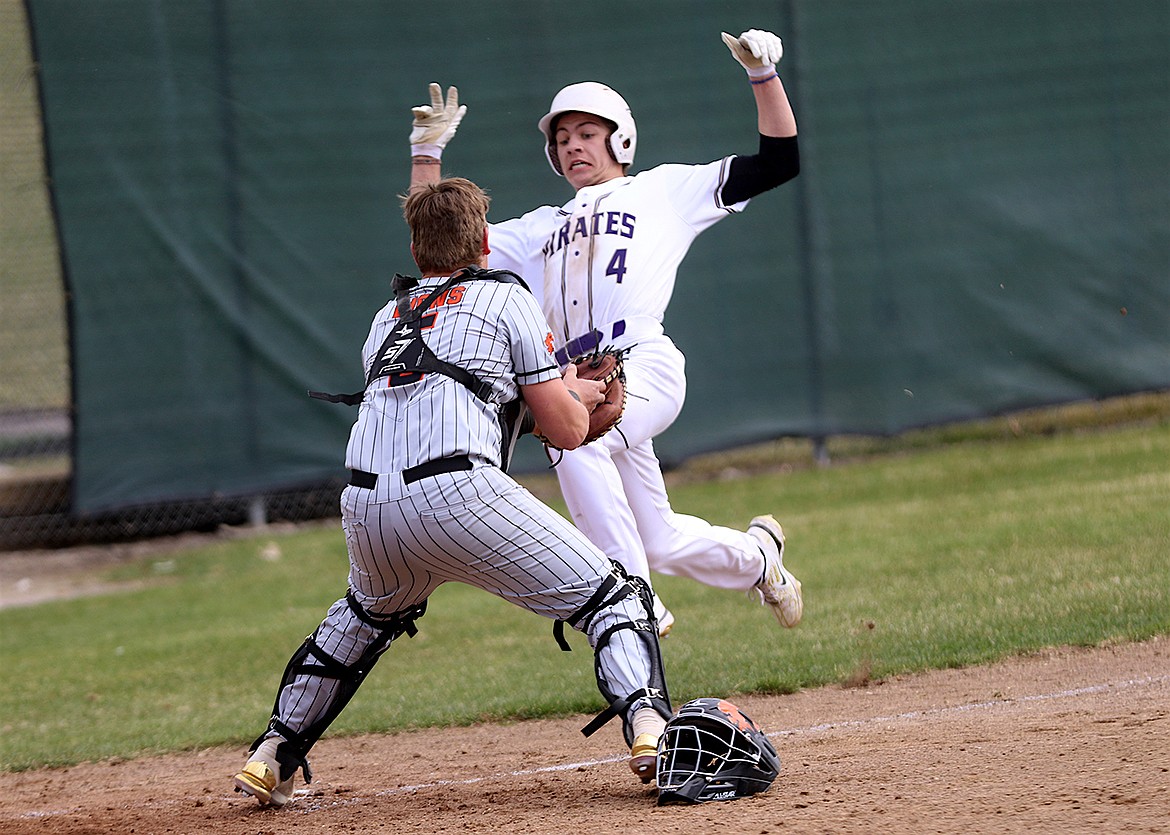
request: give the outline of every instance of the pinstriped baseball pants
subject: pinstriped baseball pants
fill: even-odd
[[[342,492],[342,514],[350,560],[349,585],[361,606],[374,615],[388,615],[422,602],[443,582],[456,581],[472,585],[548,619],[566,619],[582,608],[612,571],[610,561],[573,526],[498,468],[482,466],[470,471],[440,474],[403,487],[396,498],[381,501],[375,491],[349,486]],[[647,686],[651,679],[651,661],[645,644],[630,630],[618,630],[597,655],[600,674],[611,691],[621,697]],[[343,598],[333,605],[316,633],[317,644],[338,662],[352,665],[378,636],[380,631],[358,618]],[[334,679],[300,675],[280,693],[278,717],[293,730],[302,731],[326,710],[339,683]],[[585,633],[595,649],[598,637],[614,624],[647,618],[636,595],[630,595],[596,614]],[[647,703],[639,699],[628,713]]]

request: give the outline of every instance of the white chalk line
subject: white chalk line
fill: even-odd
[[[1050,693],[1001,698],[950,706],[820,724],[771,732],[766,734],[770,738],[801,736],[906,721],[929,719],[954,714],[1086,696],[1104,692],[1159,685],[1170,682],[1170,675],[1158,675],[1063,690]],[[310,800],[313,789],[303,788],[295,791],[294,796],[302,800],[281,809],[282,813],[312,814],[364,802],[370,799],[451,786],[465,786],[543,774],[586,769],[625,761],[629,757],[624,754],[569,763],[508,771],[480,777],[440,780],[379,790],[368,794],[320,803]],[[64,810],[47,810],[22,813],[21,818],[47,818],[80,812],[79,808]]]
[[[1060,691],[1054,693],[1002,698],[948,707],[912,711],[886,716],[872,717],[862,720],[847,720],[839,722],[821,724],[802,729],[790,729],[769,733],[769,737],[790,736],[908,720],[930,718],[942,715],[990,709],[998,707],[1079,697],[1107,691],[1160,684],[1170,681],[1170,675],[1160,675],[1111,683],[1107,683]]]
[[[901,713],[855,720],[846,720],[766,733],[769,738],[788,737],[904,721],[929,719],[941,716],[1022,704],[1086,696],[1108,691],[1155,685],[1170,682],[1170,675],[1160,675],[1109,683],[1105,683],[1049,693],[988,700],[947,707],[909,711]],[[302,813],[308,814],[362,802],[369,798],[383,797],[449,786],[467,786],[489,781],[502,780],[595,767],[625,761],[629,755],[621,755],[566,764],[504,772],[482,777],[433,781],[425,783],[380,790],[363,797],[347,798],[301,808]],[[301,789],[293,794],[311,794],[311,789]]]

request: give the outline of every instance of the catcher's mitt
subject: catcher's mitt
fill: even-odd
[[[625,409],[626,393],[624,367],[624,352],[616,349],[607,349],[573,359],[579,379],[600,380],[606,387],[603,400],[591,411],[588,431],[582,445],[590,443],[602,437],[620,422]],[[541,442],[556,449],[536,426],[533,432]]]

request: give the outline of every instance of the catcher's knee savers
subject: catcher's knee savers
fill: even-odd
[[[253,742],[250,750],[254,752],[269,734],[277,733],[286,740],[278,746],[276,754],[280,767],[280,781],[286,780],[300,767],[306,783],[311,782],[311,770],[306,755],[331,723],[346,706],[377,661],[394,640],[405,634],[412,637],[418,632],[414,622],[426,612],[426,601],[408,609],[385,616],[375,615],[363,609],[349,590],[345,599],[356,618],[381,632],[367,647],[359,659],[351,665],[346,665],[329,656],[316,642],[316,631],[306,639],[289,661],[280,684],[268,729]],[[333,691],[332,699],[318,718],[300,732],[294,731],[278,720],[281,692],[299,676],[313,676],[338,680],[339,684]]]
[[[657,628],[653,613],[653,595],[647,582],[641,578],[629,575],[619,563],[612,562],[613,569],[587,603],[570,617],[554,623],[554,635],[562,650],[569,651],[571,647],[564,638],[563,629],[565,623],[587,634],[600,612],[610,610],[632,597],[640,605],[647,617],[615,622],[598,636],[594,645],[596,678],[599,690],[610,705],[581,730],[585,736],[590,736],[613,718],[621,716],[623,724],[623,733],[628,745],[632,745],[634,737],[630,720],[630,708],[640,703],[651,707],[668,721],[673,714],[666,685]],[[602,673],[600,655],[616,632],[630,630],[645,646],[650,665],[650,679],[647,686],[621,697],[612,691]]]

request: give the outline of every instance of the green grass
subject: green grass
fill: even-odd
[[[828,683],[854,684],[926,668],[971,665],[1048,646],[1134,641],[1170,632],[1170,422],[1085,433],[961,442],[841,465],[680,484],[671,491],[676,509],[739,527],[757,512],[775,512],[789,533],[788,563],[805,584],[805,621],[796,631],[779,630],[769,614],[736,594],[665,576],[656,585],[679,621],[663,648],[675,704],[696,696],[787,692]],[[342,591],[347,565],[341,533],[331,527],[220,543],[120,569],[111,579],[151,581],[147,590],[0,612],[0,649],[6,685],[0,692],[0,767],[10,770],[248,741],[263,728],[284,662]],[[342,734],[597,711],[602,705],[593,680],[591,654],[582,636],[572,634],[573,653],[558,651],[548,623],[475,589],[449,584],[435,595],[417,637],[396,642],[329,733]]]

